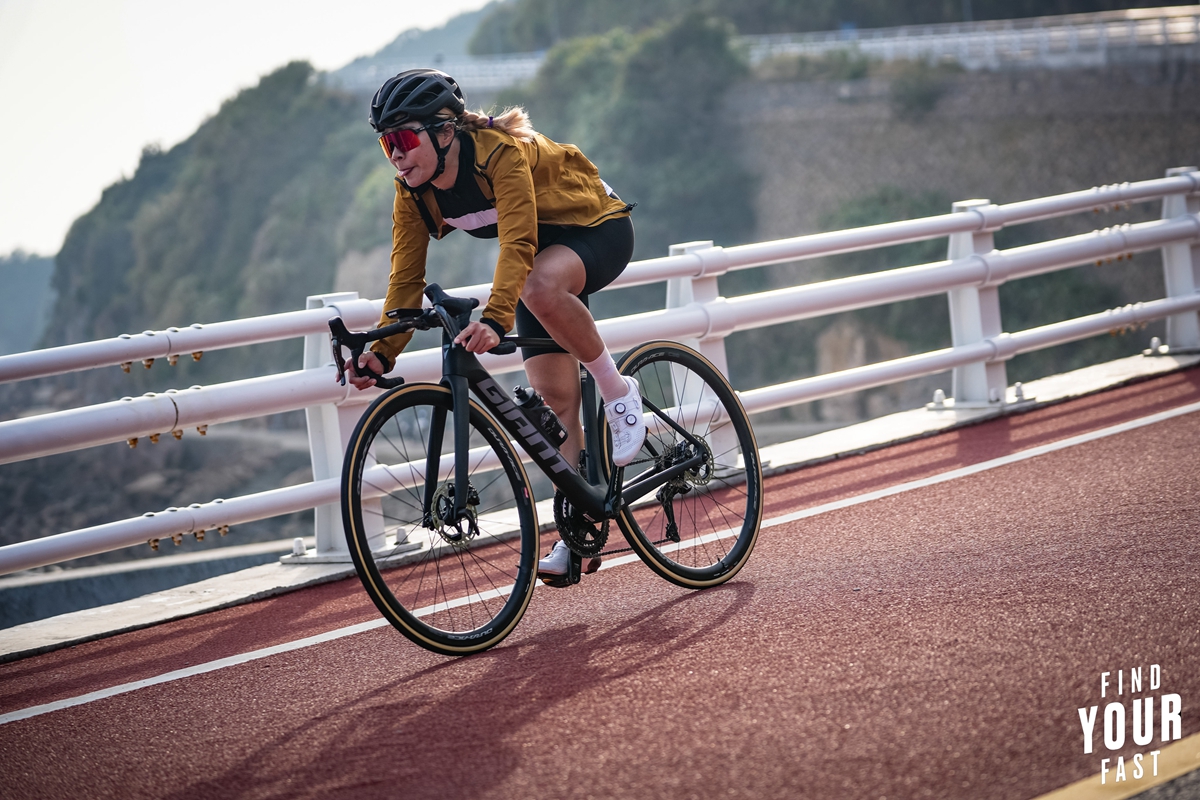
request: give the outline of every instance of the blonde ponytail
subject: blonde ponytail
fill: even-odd
[[[536,133],[527,114],[522,107],[508,107],[502,114],[491,116],[481,113],[466,111],[459,118],[460,127],[464,130],[471,131],[489,128],[497,129],[515,138],[527,141],[532,141]]]

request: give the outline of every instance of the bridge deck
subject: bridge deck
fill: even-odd
[[[829,797],[1032,797],[1099,773],[1101,759],[1165,748],[1162,743],[1107,752],[1098,732],[1095,752],[1084,756],[1077,708],[1110,702],[1099,698],[1100,673],[1161,665],[1162,692],[1182,695],[1182,736],[1200,731],[1193,702],[1200,694],[1200,597],[1195,590],[1200,413],[1191,410],[1132,430],[1113,427],[1200,402],[1200,370],[1193,370],[769,479],[766,530],[748,567],[726,587],[694,594],[665,584],[636,563],[615,565],[569,590],[540,589],[522,624],[502,646],[477,656],[452,661],[421,651],[389,628],[371,626],[378,616],[352,579],[0,665],[0,721],[13,712],[184,669],[180,678],[0,725],[0,793],[6,797],[93,796],[178,797],[242,796]],[[212,669],[212,662],[336,631],[338,638]],[[1045,452],[1033,450],[1098,431],[1107,435]],[[908,483],[907,491],[884,496],[871,493]]]

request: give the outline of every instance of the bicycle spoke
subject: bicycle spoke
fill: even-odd
[[[524,475],[507,439],[473,404],[470,409],[469,441],[456,443],[449,392],[438,386],[408,386],[376,402],[391,401],[395,407],[364,415],[364,420],[376,420],[371,428],[357,430],[355,453],[377,453],[379,464],[363,459],[350,500],[351,527],[346,531],[354,552],[373,565],[377,578],[364,573],[363,585],[379,605],[394,612],[388,616],[402,633],[428,649],[449,654],[469,652],[494,644],[506,635],[529,601],[538,550],[532,505]],[[479,499],[465,504],[466,519],[441,518],[460,504],[453,502],[455,451],[469,453],[468,490]],[[388,536],[387,545],[372,552],[366,543],[369,536]],[[436,415],[446,416],[443,435],[435,442]],[[433,507],[426,509],[427,480],[435,488]],[[427,475],[430,455],[437,457],[437,475]]]
[[[652,343],[632,350],[622,360],[621,372],[637,377],[650,408],[660,406],[662,415],[650,418],[650,437],[635,463],[640,469],[636,472],[626,467],[625,484],[653,485],[654,475],[677,469],[680,463],[701,456],[700,463],[661,483],[655,494],[646,495],[636,508],[622,513],[617,522],[644,561],[660,575],[681,585],[699,587],[721,583],[743,566],[756,538],[761,511],[761,479],[752,431],[740,405],[725,379],[692,350],[664,343]]]

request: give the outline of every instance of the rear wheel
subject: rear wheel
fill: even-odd
[[[363,586],[383,615],[405,636],[428,650],[448,655],[464,655],[494,646],[512,631],[527,607],[533,591],[537,557],[537,523],[526,474],[509,441],[488,414],[472,400],[469,410],[469,478],[466,517],[454,521],[454,472],[455,442],[451,393],[445,386],[412,383],[378,398],[359,421],[346,451],[342,479],[342,514],[349,548]],[[426,471],[437,476],[427,483]]]
[[[620,372],[638,379],[648,426],[646,442],[631,464],[624,468],[623,485],[627,486],[690,460],[696,464],[621,512],[616,520],[631,546],[653,571],[675,584],[696,589],[715,585],[728,581],[744,566],[754,546],[760,528],[763,499],[762,476],[758,450],[750,423],[737,395],[722,374],[704,356],[675,342],[647,342],[627,353],[619,363]],[[604,464],[610,475],[613,468],[606,435]]]

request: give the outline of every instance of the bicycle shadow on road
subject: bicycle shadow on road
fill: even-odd
[[[675,596],[628,619],[618,613],[607,623],[578,623],[546,630],[478,655],[443,662],[377,684],[317,715],[290,722],[289,730],[264,741],[264,730],[225,731],[226,739],[263,744],[221,774],[179,790],[168,797],[309,795],[314,796],[401,796],[407,798],[474,796],[493,790],[530,761],[562,758],[564,764],[580,764],[577,756],[557,749],[577,746],[572,728],[594,732],[606,724],[608,701],[655,696],[646,686],[679,678],[679,656],[694,647],[697,657],[681,663],[699,665],[705,646],[723,641],[721,627],[749,604],[756,589],[751,583],[735,581],[717,588]],[[365,683],[375,670],[386,676],[387,667],[346,664]],[[255,724],[231,719],[231,728]]]

